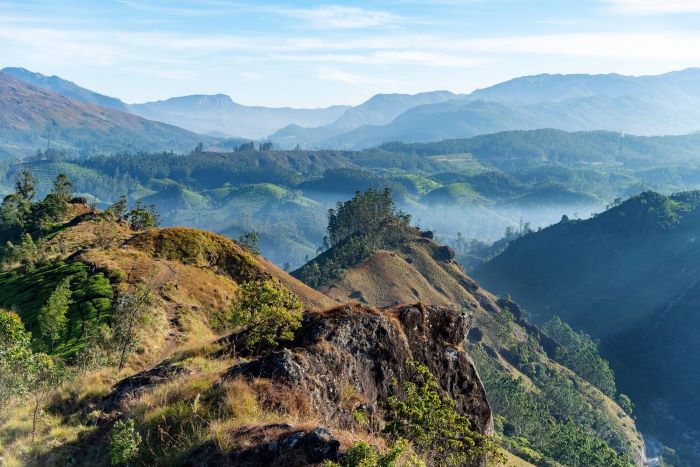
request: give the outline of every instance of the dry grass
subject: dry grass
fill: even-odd
[[[12,410],[7,420],[0,424],[0,455],[4,459],[1,465],[29,465],[37,458],[48,454],[54,449],[66,444],[77,440],[79,436],[93,430],[95,428],[79,422],[67,423],[62,415],[42,410],[38,419],[36,437],[32,441],[32,428],[33,406],[25,401],[17,401],[11,406]]]

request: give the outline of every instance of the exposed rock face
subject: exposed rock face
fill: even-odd
[[[471,317],[451,307],[406,305],[378,310],[357,304],[349,304],[321,313],[308,313],[296,341],[290,346],[252,361],[236,365],[229,370],[227,377],[269,378],[286,385],[299,387],[304,394],[308,394],[314,410],[323,419],[332,420],[340,427],[352,427],[355,423],[354,411],[365,411],[369,419],[381,424],[383,412],[382,402],[410,377],[407,362],[412,360],[426,365],[437,378],[443,390],[456,402],[457,410],[471,420],[473,428],[482,433],[491,433],[493,429],[491,412],[485,392],[472,361],[463,349],[463,343],[469,331]],[[484,460],[476,460],[476,465]]]

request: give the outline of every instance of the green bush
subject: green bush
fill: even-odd
[[[282,341],[288,341],[294,337],[294,333],[301,325],[303,310],[302,303],[298,297],[275,280],[255,280],[242,283],[237,292],[237,299],[233,307],[232,318],[233,325],[241,328],[243,339],[242,345],[249,350],[253,350],[262,346],[275,347]]]
[[[109,445],[109,452],[110,460],[112,465],[124,465],[134,461],[139,454],[141,441],[141,436],[136,429],[134,420],[128,419],[126,420],[119,420],[113,425],[112,432],[111,441]]]
[[[426,366],[409,361],[409,366],[413,374],[412,380],[404,383],[400,394],[390,396],[387,401],[389,423],[387,424],[386,431],[395,436],[408,438],[420,453],[431,459],[434,465],[448,466],[463,465],[471,459],[482,456],[487,456],[493,460],[501,459],[502,455],[492,439],[471,429],[471,424],[468,418],[459,414],[456,410],[455,402],[450,398],[441,394],[439,383]]]
[[[365,442],[358,442],[353,445],[342,455],[340,464],[344,467],[425,467],[426,465],[415,453],[407,440],[400,438],[384,453],[380,449]],[[329,467],[339,465],[328,461],[325,465]]]

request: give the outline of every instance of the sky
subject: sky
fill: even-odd
[[[224,93],[244,105],[318,107],[336,104],[356,105],[377,93],[412,93],[442,89],[464,93],[518,76],[546,73],[589,73],[656,74],[700,65],[700,0],[390,0],[349,2],[214,0],[0,0],[0,67],[19,66],[48,75],[57,75],[93,90],[133,103],[158,100],[179,95]]]

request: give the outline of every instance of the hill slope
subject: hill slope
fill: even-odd
[[[0,73],[4,73],[26,82],[32,85],[52,92],[61,95],[70,99],[104,107],[112,108],[124,112],[129,112],[128,105],[116,98],[104,95],[79,86],[71,81],[65,80],[55,75],[49,76],[27,70],[27,69],[15,67],[7,67],[0,70]]]
[[[663,441],[678,449],[690,464],[698,461],[698,441],[692,434],[682,438],[680,432],[691,432],[700,428],[700,414],[697,409],[700,380],[697,369],[700,347],[693,331],[698,325],[695,309],[700,300],[698,284],[700,249],[696,242],[697,230],[700,226],[700,193],[691,192],[668,196],[645,192],[591,219],[584,221],[565,221],[514,241],[507,250],[476,271],[476,276],[489,287],[502,293],[510,293],[541,321],[555,314],[602,341],[602,348],[618,375],[622,389],[630,393],[638,404],[642,426],[661,433]],[[650,367],[658,374],[653,379],[647,378]]]
[[[37,239],[44,253],[35,268],[9,261],[0,273],[0,314],[13,307],[29,330],[40,337],[39,317],[47,298],[59,284],[67,283],[74,301],[70,305],[68,330],[50,352],[64,357],[74,370],[69,383],[46,389],[50,402],[44,405],[37,431],[32,433],[33,405],[22,399],[12,400],[12,410],[0,420],[0,456],[14,464],[110,466],[120,422],[132,423],[138,438],[131,462],[149,465],[320,465],[328,460],[351,466],[344,453],[367,450],[415,461],[419,458],[433,465],[442,454],[408,431],[402,436],[414,443],[398,442],[382,430],[401,419],[387,405],[411,397],[403,389],[415,383],[456,422],[447,428],[460,436],[459,448],[449,448],[463,466],[485,466],[486,456],[496,452],[489,438],[494,426],[490,407],[472,359],[461,346],[469,327],[463,315],[450,307],[403,305],[385,309],[349,304],[341,306],[225,237],[196,229],[172,228],[133,231],[124,220],[115,220],[80,204],[70,204],[66,218]],[[280,346],[252,350],[243,345],[249,329],[231,327],[231,311],[241,286],[250,281],[272,279],[301,298],[305,310],[300,328]],[[109,358],[95,365],[75,367],[86,351],[95,351],[112,338],[108,332],[98,341],[90,341],[86,330],[97,324],[109,330],[124,299],[142,288],[149,290],[144,319],[139,320],[136,343],[124,369],[117,368]]]
[[[623,412],[612,399],[557,360],[557,344],[541,331],[526,321],[519,306],[509,300],[496,298],[470,278],[452,258],[450,250],[437,244],[425,235],[415,232],[413,237],[392,249],[377,251],[356,265],[343,268],[341,275],[324,280],[320,290],[337,301],[357,300],[368,305],[383,306],[414,301],[426,304],[451,307],[469,313],[473,320],[466,347],[476,360],[498,419],[497,430],[503,434],[504,445],[531,461],[538,462],[547,457],[568,465],[612,465],[612,461],[585,457],[583,453],[576,454],[578,460],[550,450],[548,443],[559,435],[541,430],[548,424],[548,414],[559,420],[572,418],[578,428],[596,435],[640,464],[643,456],[643,443],[632,419]],[[295,276],[303,278],[313,270],[312,263],[294,272]],[[321,265],[333,260],[334,252],[333,248],[323,253]],[[520,438],[512,436],[512,425]],[[559,433],[567,430],[555,424]],[[602,445],[597,448],[604,453],[606,448]],[[568,403],[575,410],[565,409]],[[572,385],[578,389],[563,389]]]
[[[47,146],[47,138],[51,138],[51,146],[72,155],[83,155],[98,152],[148,151],[159,150],[189,151],[200,142],[209,142],[211,138],[195,134],[170,125],[151,121],[112,109],[72,100],[55,93],[34,86],[4,73],[0,73],[0,154],[15,156],[25,156],[33,154],[36,150]]]

